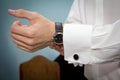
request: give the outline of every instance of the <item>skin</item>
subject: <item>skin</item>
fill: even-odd
[[[19,48],[25,51],[29,52],[33,52],[44,48],[48,46],[49,46],[53,49],[57,50],[58,51],[63,55],[63,46],[59,46],[55,44],[52,42],[53,36],[55,32],[55,23],[53,21],[49,20],[43,16],[35,12],[25,10],[21,9],[15,10],[9,9],[8,12],[10,15],[18,18],[22,18],[27,19],[30,23],[30,25],[21,25],[23,24],[19,21],[16,21],[12,23],[11,27],[10,31],[11,29],[11,36],[13,40],[13,41],[17,46]]]
[[[63,45],[59,45],[59,46],[55,44],[52,42],[50,46],[50,48],[55,50],[59,52],[63,57],[64,55],[64,46]]]

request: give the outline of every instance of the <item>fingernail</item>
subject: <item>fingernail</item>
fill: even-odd
[[[11,13],[15,13],[15,10],[9,9],[10,14]]]

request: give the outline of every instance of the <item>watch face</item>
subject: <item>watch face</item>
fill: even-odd
[[[63,34],[60,32],[58,33],[54,36],[54,42],[57,44],[62,44],[63,42]]]

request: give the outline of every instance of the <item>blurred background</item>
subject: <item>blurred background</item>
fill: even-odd
[[[49,19],[53,21],[60,22],[64,22],[68,14],[73,1],[74,0],[0,0],[0,33],[0,80],[19,80],[19,64],[23,62],[28,60],[37,55],[42,55],[46,57],[51,60],[53,60],[60,54],[57,51],[53,50],[48,47],[46,48],[33,53],[29,53],[21,50],[17,48],[15,44],[12,42],[12,38],[10,36],[10,27],[12,23],[16,20],[21,20],[23,24],[29,24],[29,22],[28,21],[24,19],[20,19],[10,16],[7,12],[8,9],[24,9],[32,11],[35,11],[41,14]]]

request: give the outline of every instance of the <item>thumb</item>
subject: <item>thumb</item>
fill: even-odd
[[[15,17],[20,18],[24,18],[30,20],[31,20],[37,15],[34,14],[32,14],[34,13],[26,10],[21,9],[15,10],[9,9],[8,12],[9,14]]]

